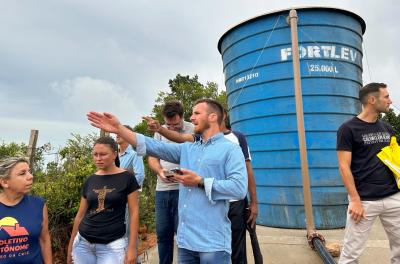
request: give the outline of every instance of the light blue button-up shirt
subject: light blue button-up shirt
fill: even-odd
[[[120,167],[135,173],[135,177],[139,186],[142,186],[145,177],[143,160],[142,156],[138,156],[136,152],[133,149],[131,145],[127,145],[129,146],[126,148],[125,152],[119,155],[120,163]]]
[[[137,145],[136,150],[139,156],[146,154],[175,163],[180,164],[180,168],[189,169],[204,178],[205,189],[194,187],[186,187],[180,183],[179,192],[179,221],[177,239],[177,247],[199,252],[208,252],[225,251],[231,254],[231,224],[228,217],[229,203],[230,198],[240,200],[246,196],[247,188],[247,174],[243,154],[239,146],[224,138],[223,133],[218,133],[205,142],[201,140],[194,143],[170,144],[162,142],[137,134]]]

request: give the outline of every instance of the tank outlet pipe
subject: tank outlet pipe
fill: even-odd
[[[325,246],[325,241],[322,236],[320,237],[316,236],[311,240],[312,247],[318,254],[321,258],[323,260],[324,264],[336,264],[336,262],[331,255],[327,250]]]
[[[311,193],[310,189],[310,185],[308,164],[306,143],[305,136],[304,118],[302,96],[299,55],[297,23],[298,19],[297,13],[295,9],[291,9],[289,13],[288,22],[290,25],[291,30],[292,50],[293,72],[295,91],[296,111],[298,135],[301,165],[302,185],[303,189],[304,203],[306,219],[307,237],[308,242],[312,249],[316,250],[325,263],[336,263],[325,247],[325,239],[316,231],[313,218]]]

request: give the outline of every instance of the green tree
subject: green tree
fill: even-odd
[[[18,156],[22,156],[26,155],[27,149],[27,145],[23,143],[19,144],[13,142],[8,144],[7,144],[3,141],[0,146],[0,159],[6,158],[7,157]]]
[[[395,132],[397,138],[399,138],[400,134],[400,114],[398,115],[392,110],[394,109],[390,109],[388,113],[386,113],[382,119],[389,123],[393,128]]]
[[[194,102],[199,99],[207,98],[211,98],[216,100],[223,104],[226,108],[226,92],[224,91],[219,92],[218,85],[214,82],[207,82],[205,85],[199,82],[197,74],[193,77],[177,74],[174,79],[170,79],[168,83],[170,90],[169,92],[159,92],[158,96],[155,102],[152,113],[160,122],[163,122],[161,111],[162,106],[168,101],[173,100],[178,100],[182,102],[184,109],[184,119],[189,120],[191,115]]]
[[[5,157],[21,156],[25,156],[26,158],[28,147],[26,144],[22,143],[18,144],[14,142],[8,143],[8,144],[3,141],[0,145],[0,159],[7,158]],[[51,147],[50,143],[47,143],[42,146],[36,148],[34,152],[33,165],[32,169],[34,173],[37,173],[42,172],[44,164],[44,154],[49,151]]]

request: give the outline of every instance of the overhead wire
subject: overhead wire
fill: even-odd
[[[278,16],[270,33],[266,40],[260,53],[251,69],[250,73],[248,74],[252,74],[260,59],[265,50],[278,23],[282,15],[278,15]],[[229,112],[232,108],[234,106],[241,95],[245,86],[246,86],[248,80],[247,78],[239,90],[239,94],[235,97],[232,103],[229,107],[228,105],[228,110]]]
[[[363,53],[364,51],[367,66],[369,78],[369,82],[371,82],[373,79],[370,68],[369,63],[368,57],[367,54],[366,46],[364,42],[363,43]]]

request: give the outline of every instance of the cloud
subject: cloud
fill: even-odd
[[[75,122],[62,120],[52,121],[54,120],[34,119],[29,116],[25,118],[0,117],[0,124],[7,124],[8,128],[7,133],[2,133],[0,136],[0,141],[22,143],[28,144],[31,129],[39,130],[38,142],[37,145],[40,146],[46,143],[50,142],[53,147],[64,146],[68,138],[72,138],[71,133],[86,135],[92,133],[99,133],[99,130],[90,126],[88,122]],[[86,117],[82,117],[82,120],[85,121]]]
[[[134,102],[127,90],[117,84],[104,80],[86,76],[84,77],[78,77],[60,82],[55,82],[51,84],[51,89],[60,96],[61,100],[60,104],[64,107],[64,113],[68,113],[69,117],[76,120],[82,120],[82,119],[88,111],[110,112],[118,115],[122,122],[127,122],[131,124],[141,121],[137,117],[138,109],[133,102]]]

